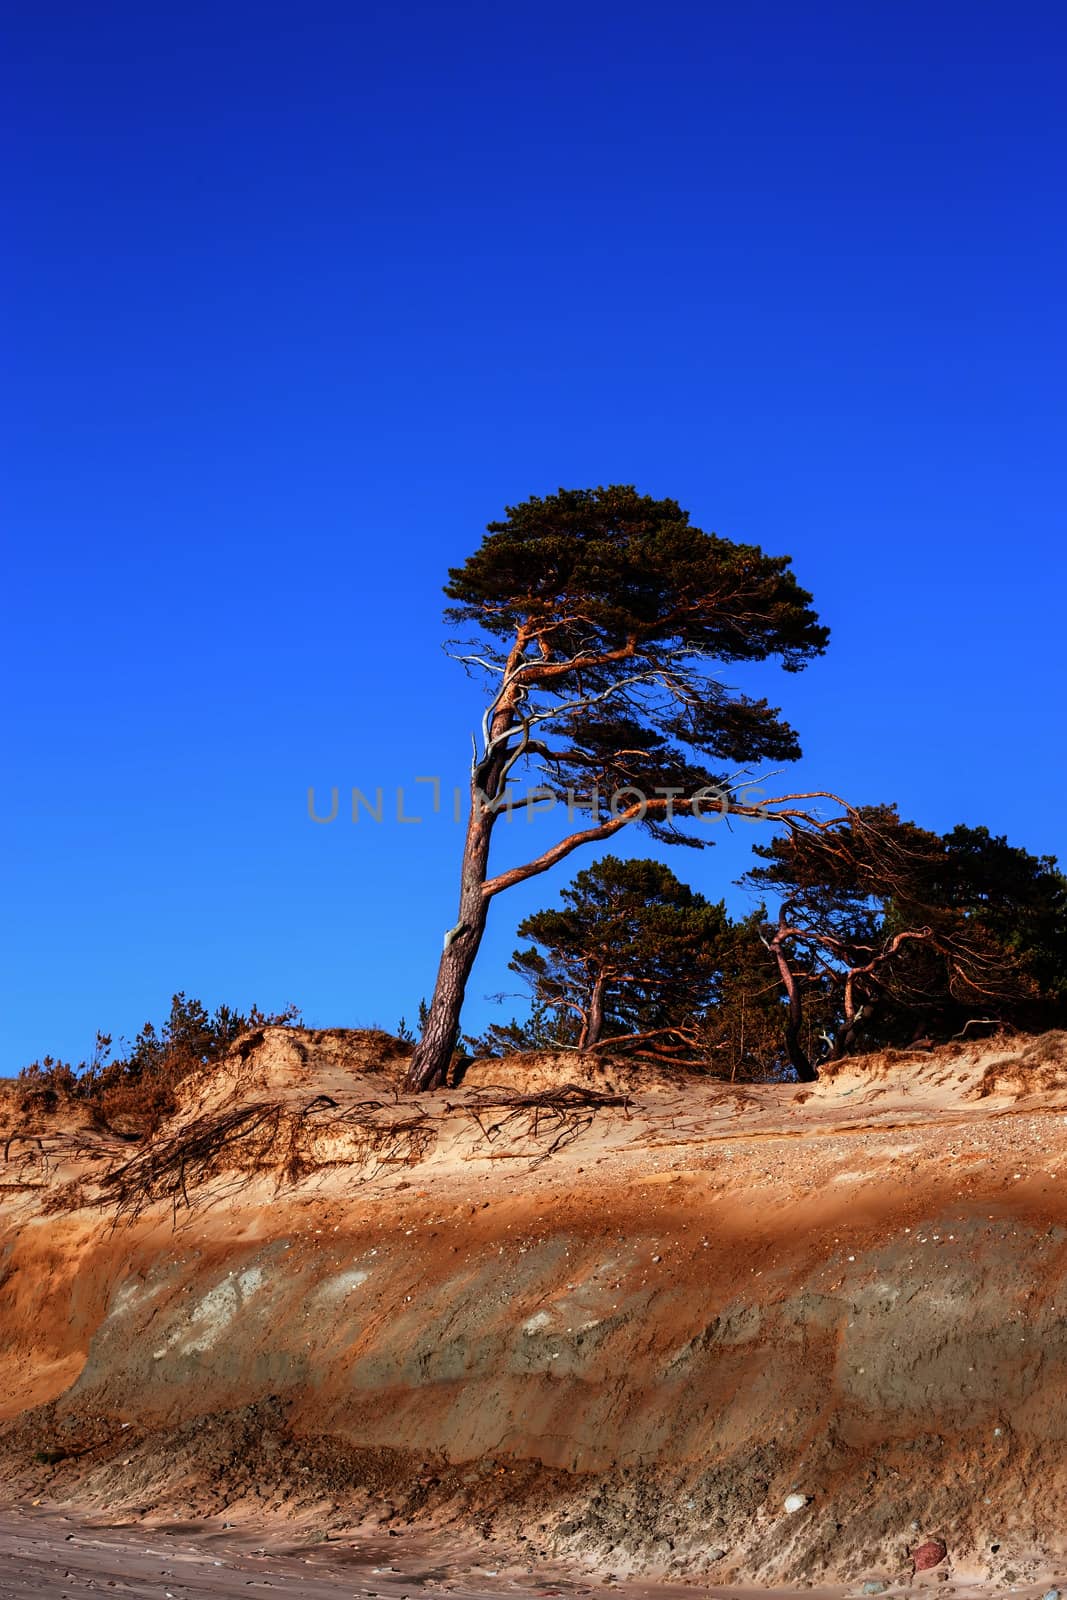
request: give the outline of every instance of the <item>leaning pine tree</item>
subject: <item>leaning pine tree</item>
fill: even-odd
[[[462,859],[458,918],[446,937],[432,1002],[406,1081],[411,1090],[442,1085],[457,1041],[464,993],[484,932],[489,903],[499,892],[547,870],[582,845],[603,841],[634,820],[663,842],[705,843],[681,830],[678,823],[722,809],[737,774],[722,769],[797,759],[797,736],[774,707],[729,688],[715,675],[718,666],[777,657],[787,671],[798,671],[825,649],[827,634],[783,557],[697,529],[676,502],[641,496],[630,486],[565,491],[512,506],[461,568],[450,569],[448,620],[477,628],[478,638],[458,658],[492,684],[472,765],[471,805]],[[522,763],[539,766],[539,796],[589,808],[589,822],[524,864],[490,875],[490,847],[494,826],[512,803],[510,785]],[[790,818],[787,803],[803,797],[786,795],[775,801],[729,800],[733,815]]]

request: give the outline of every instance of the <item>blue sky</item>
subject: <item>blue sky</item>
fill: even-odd
[[[442,653],[441,584],[505,504],[564,486],[625,482],[681,500],[701,526],[791,555],[833,636],[826,657],[798,678],[769,667],[745,679],[786,708],[806,751],[790,781],[888,801],[931,828],[981,822],[1039,853],[1063,851],[1065,100],[1067,21],[1054,5],[496,5],[46,4],[8,10],[5,190],[3,499],[7,554],[4,989],[0,1073],[46,1051],[80,1059],[98,1027],[129,1036],[180,987],[213,1003],[300,1004],[315,1025],[393,1024],[431,990],[442,930],[453,922],[460,832],[443,817],[414,826],[308,822],[306,789],[463,781],[481,694]],[[521,915],[552,899],[587,856],[496,902],[466,1021],[488,1020]],[[740,909],[746,834],[709,851],[670,854],[676,872]],[[614,847],[651,854],[639,832]]]

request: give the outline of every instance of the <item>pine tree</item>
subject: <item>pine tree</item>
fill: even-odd
[[[1067,884],[1052,858],[1036,858],[981,829],[958,827],[943,837],[900,819],[892,806],[856,810],[823,831],[795,830],[755,849],[763,864],[747,874],[747,882],[781,897],[776,925],[765,927],[764,942],[776,961],[787,1002],[785,1038],[789,1056],[800,1078],[816,1075],[799,1029],[811,996],[820,1007],[828,1052],[836,1058],[852,1050],[921,1037],[947,1039],[978,1021],[1041,1028],[1060,1024],[1067,1000]]]
[[[528,979],[538,1003],[555,1011],[569,1011],[578,1020],[578,1048],[590,1049],[607,1036],[642,1034],[691,1025],[696,1014],[712,1003],[727,922],[723,904],[711,904],[678,879],[668,867],[655,860],[622,860],[610,855],[579,874],[562,893],[563,907],[536,912],[519,924],[518,935],[536,946],[515,953],[510,968]]]
[[[423,1089],[443,1083],[457,1041],[465,988],[483,936],[490,900],[507,888],[545,871],[583,845],[603,842],[634,820],[663,842],[696,842],[680,824],[722,801],[741,768],[762,760],[793,761],[800,753],[796,735],[773,706],[729,688],[717,673],[729,664],[778,658],[786,671],[798,671],[824,650],[828,635],[790,570],[790,560],[701,531],[674,500],[654,500],[627,486],[561,492],[509,508],[462,567],[450,571],[448,618],[478,635],[456,651],[461,662],[492,684],[471,774],[471,804],[461,866],[459,912],[445,942],[427,1022],[407,1076],[408,1087]],[[545,801],[588,801],[590,821],[525,864],[491,875],[490,848],[494,825],[510,804],[510,783],[525,763],[537,762]],[[743,794],[730,805],[736,815],[762,817],[775,802],[754,803]]]

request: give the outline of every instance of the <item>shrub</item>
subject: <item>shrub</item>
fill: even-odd
[[[175,1090],[188,1075],[222,1058],[242,1033],[268,1026],[293,1026],[300,1022],[300,1012],[292,1005],[277,1013],[267,1013],[254,1006],[246,1014],[224,1005],[211,1014],[201,1002],[179,992],[173,996],[169,1016],[159,1027],[147,1021],[128,1053],[112,1057],[112,1037],[98,1032],[92,1058],[76,1067],[48,1055],[26,1067],[19,1075],[22,1109],[53,1112],[63,1100],[83,1103],[96,1126],[132,1139],[149,1135],[176,1109]]]

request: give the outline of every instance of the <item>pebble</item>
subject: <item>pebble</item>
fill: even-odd
[[[788,1514],[793,1514],[803,1509],[809,1502],[810,1497],[806,1495],[798,1493],[792,1493],[785,1498],[783,1503],[784,1509]]]
[[[866,1595],[879,1595],[885,1593],[889,1587],[888,1583],[883,1580],[868,1580],[863,1582],[862,1587],[862,1593]]]
[[[936,1539],[930,1539],[917,1546],[912,1552],[913,1565],[916,1571],[928,1570],[938,1565],[947,1557],[947,1547],[943,1541]]]

